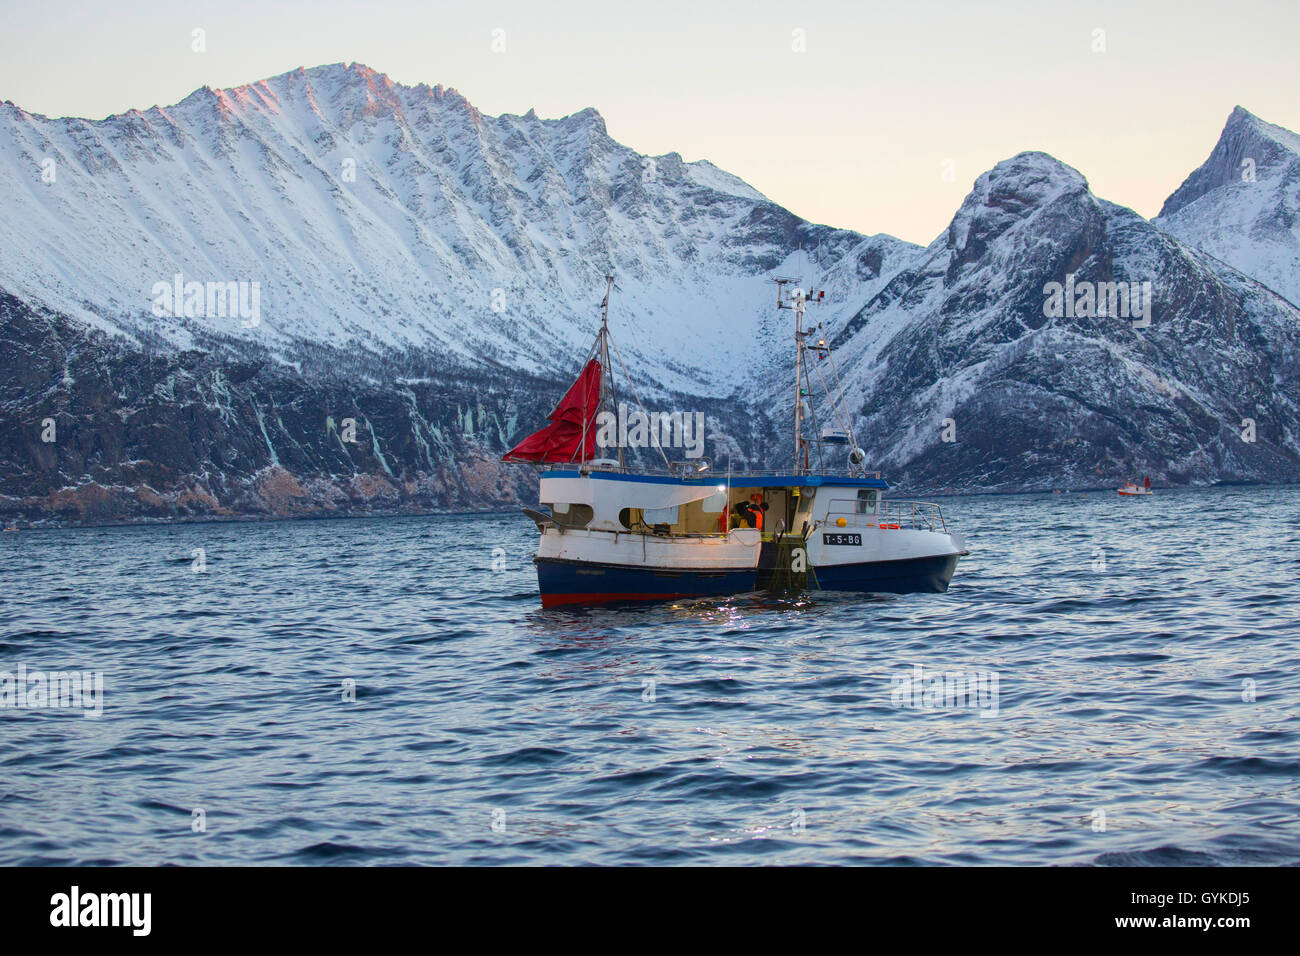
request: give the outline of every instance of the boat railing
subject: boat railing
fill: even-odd
[[[700,469],[696,463],[707,459],[673,462],[671,467],[641,467],[624,469],[625,473],[638,475],[663,476],[701,480],[725,481],[728,477],[727,471],[708,468]],[[843,477],[873,479],[882,479],[882,471],[866,471],[850,468],[827,468],[819,471],[808,473],[805,477]],[[596,463],[590,461],[585,463],[555,464],[543,469],[543,473],[550,470],[570,471],[576,468],[582,472],[619,472],[617,465],[612,462]],[[800,477],[788,469],[747,469],[734,471],[730,477],[737,479],[752,477]]]
[[[851,499],[836,499],[831,501],[825,524],[827,528],[846,527],[924,530],[948,533],[941,507],[937,503],[914,500],[888,499],[880,501],[875,511],[858,511],[858,502]]]

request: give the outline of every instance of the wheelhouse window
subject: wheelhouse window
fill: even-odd
[[[560,503],[549,504],[553,518],[561,527],[570,528],[586,528],[594,516],[594,511],[591,506],[583,504]]]
[[[865,489],[857,491],[856,508],[856,514],[874,514],[876,509],[877,495],[877,491],[873,489]]]

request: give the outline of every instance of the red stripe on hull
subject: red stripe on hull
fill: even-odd
[[[650,594],[642,593],[579,594],[542,594],[542,608],[548,608],[567,605],[612,603],[617,602],[670,600],[687,596],[679,593]]]

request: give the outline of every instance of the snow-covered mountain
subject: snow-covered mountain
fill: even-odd
[[[596,331],[606,272],[618,276],[611,317],[620,356],[645,399],[709,411],[714,432],[741,464],[772,444],[773,419],[741,402],[787,353],[788,331],[766,338],[775,297],[771,274],[796,274],[838,290],[826,317],[846,319],[916,252],[914,244],[807,223],[708,162],[644,156],[613,141],[594,109],[554,121],[527,114],[486,117],[452,89],[397,84],[364,66],[338,64],[293,72],[234,90],[201,89],[178,104],[91,121],[37,117],[8,102],[0,110],[0,338],[0,462],[0,514],[100,519],[180,514],[303,513],[502,504],[536,494],[530,471],[498,463],[500,452],[543,418],[578,367]],[[191,303],[189,283],[231,288],[243,312],[202,288]],[[56,421],[57,441],[41,438],[46,421]],[[359,432],[344,440],[347,419]]]
[[[7,228],[0,234],[0,285],[13,295],[156,347],[207,347],[216,339],[257,344],[289,362],[301,359],[301,343],[375,357],[419,350],[464,368],[504,367],[545,375],[579,360],[594,334],[605,272],[617,274],[616,327],[625,358],[664,391],[722,395],[743,385],[759,351],[751,332],[771,310],[770,271],[791,270],[800,247],[849,279],[858,300],[871,291],[874,272],[916,249],[911,244],[808,224],[709,162],[684,163],[678,154],[645,157],[612,140],[594,109],[554,121],[527,115],[484,116],[453,89],[402,86],[360,64],[337,64],[289,73],[233,90],[201,89],[174,106],[130,112],[98,122],[36,117],[9,103],[0,106],[0,204]],[[155,288],[173,285],[178,273],[184,282],[257,282],[260,315],[186,315],[168,299],[159,318]]]
[[[1267,123],[1239,106],[1233,111],[1211,155],[1166,201],[1155,223],[1184,242],[1213,255],[1300,305],[1300,136],[1284,128]]]
[[[1022,153],[981,176],[946,231],[866,305],[839,334],[840,358],[854,407],[861,409],[859,435],[875,460],[897,479],[913,486],[1000,489],[1103,485],[1126,476],[1150,474],[1156,481],[1193,484],[1224,480],[1295,481],[1300,470],[1300,310],[1222,262],[1183,244],[1132,211],[1093,196],[1083,175],[1043,153]]]
[[[1092,195],[1081,174],[1041,153],[1021,153],[980,177],[946,232],[928,247],[807,223],[710,163],[641,155],[613,141],[592,109],[559,120],[481,114],[455,91],[401,86],[358,64],[295,71],[236,90],[200,90],[177,105],[91,121],[36,117],[7,102],[0,109],[0,519],[100,521],[162,517],[353,513],[475,507],[537,500],[532,471],[500,463],[501,452],[544,420],[592,342],[606,271],[619,276],[610,319],[622,358],[648,405],[709,413],[708,456],[740,466],[784,463],[788,454],[790,313],[774,310],[773,275],[797,275],[827,290],[830,304],[810,313],[836,344],[862,446],[906,492],[1106,485],[1141,473],[1172,482],[1300,479],[1300,311],[1262,284],[1285,285],[1284,236],[1267,224],[1294,223],[1294,151],[1281,131],[1246,116],[1220,164],[1191,176],[1157,225]],[[1245,149],[1255,161],[1255,192],[1224,178]],[[1250,259],[1229,265],[1233,222],[1255,244]],[[223,307],[224,292],[251,306],[257,321]]]

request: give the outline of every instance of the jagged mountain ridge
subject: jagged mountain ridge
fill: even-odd
[[[1287,298],[1292,304],[1300,305],[1300,136],[1236,107],[1209,157],[1166,201],[1155,223],[1182,241],[1215,256]]]
[[[618,275],[617,322],[625,357],[642,372],[644,388],[716,396],[744,386],[758,351],[751,332],[771,308],[766,273],[786,268],[800,247],[814,250],[827,269],[853,273],[854,284],[870,292],[871,266],[915,251],[909,243],[808,224],[708,162],[684,163],[678,155],[644,157],[610,139],[595,109],[554,121],[527,115],[484,116],[453,89],[400,85],[360,64],[337,64],[289,73],[230,90],[201,89],[173,107],[136,110],[98,122],[33,116],[10,104],[0,107],[0,204],[11,227],[0,238],[0,285],[15,295],[157,348],[209,347],[215,340],[258,344],[289,363],[301,360],[302,343],[382,357],[411,351],[436,352],[450,366],[480,369],[503,366],[546,376],[590,343],[605,272]],[[153,288],[178,273],[187,281],[258,281],[262,315],[254,329],[235,318],[154,316]],[[42,181],[43,163],[53,160],[53,182]],[[718,364],[709,358],[727,351],[737,360]]]

